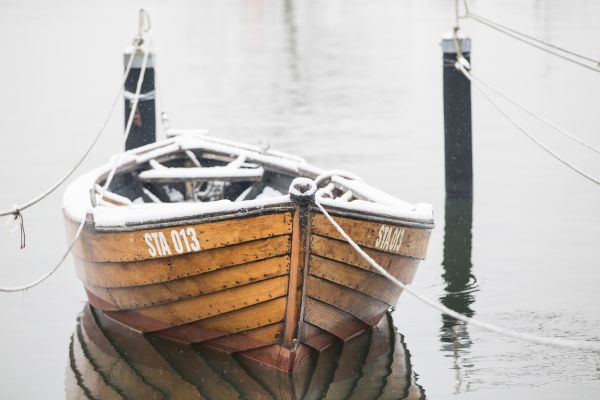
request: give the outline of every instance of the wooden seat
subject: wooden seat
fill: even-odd
[[[139,179],[144,182],[157,182],[161,183],[180,182],[195,182],[218,181],[227,181],[231,182],[244,181],[260,181],[264,173],[263,168],[242,168],[220,167],[211,167],[203,168],[194,167],[190,168],[167,168],[153,169],[144,171],[139,174]]]

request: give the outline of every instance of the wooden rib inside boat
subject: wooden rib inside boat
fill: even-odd
[[[380,323],[389,308],[395,305],[402,291],[374,269],[349,245],[314,204],[316,198],[351,238],[392,275],[406,283],[411,283],[420,260],[424,259],[433,223],[431,207],[426,204],[409,204],[372,187],[350,173],[320,170],[296,156],[196,134],[173,133],[168,139],[128,151],[108,164],[78,178],[67,188],[63,204],[67,233],[71,238],[82,219],[86,221],[80,240],[73,249],[77,273],[84,285],[90,304],[106,317],[136,331],[148,333],[253,360],[289,372],[341,340],[347,340]],[[106,194],[99,196],[112,168],[117,170]]]
[[[374,328],[365,330],[346,342],[338,341],[320,352],[312,352],[305,362],[289,374],[257,363],[248,358],[226,353],[204,346],[186,344],[165,339],[155,334],[141,334],[125,327],[96,309],[86,305],[80,316],[69,347],[69,365],[66,370],[66,399],[214,399],[347,399],[425,399],[424,390],[418,385],[403,338],[395,332],[391,316],[388,312]]]

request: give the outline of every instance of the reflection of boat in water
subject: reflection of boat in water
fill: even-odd
[[[339,341],[318,353],[311,353],[310,358],[292,373],[288,374],[245,357],[227,354],[202,345],[190,345],[172,341],[153,334],[141,334],[129,329],[90,307],[86,306],[78,322],[69,350],[70,363],[66,373],[66,398],[71,399],[221,399],[317,399],[321,398],[368,399],[424,399],[424,391],[415,381],[407,351],[401,335],[396,333],[389,312],[377,326],[345,342]]]
[[[90,303],[124,325],[141,332],[158,332],[171,339],[192,343],[202,343],[229,353],[236,352],[286,371],[296,369],[314,350],[319,351],[339,338],[344,340],[379,322],[389,307],[397,303],[402,290],[379,273],[346,243],[315,202],[332,214],[343,229],[393,276],[407,283],[412,281],[420,259],[424,259],[433,222],[431,207],[424,204],[410,205],[341,172],[325,172],[294,156],[193,133],[179,134],[172,132],[172,138],[127,151],[114,161],[75,180],[66,191],[64,211],[68,230],[74,232],[78,226],[84,226],[81,237],[73,249],[78,273],[85,286]]]

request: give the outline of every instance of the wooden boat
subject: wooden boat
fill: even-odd
[[[208,347],[178,343],[153,334],[144,335],[131,330],[86,305],[79,319],[69,347],[69,365],[66,370],[66,396],[67,400],[84,399],[210,399],[214,400],[227,399],[337,399],[342,398],[365,399],[425,399],[424,390],[417,384],[406,346],[401,335],[396,333],[389,312],[374,328],[366,330],[344,343],[340,341],[320,354],[313,353],[306,362],[290,374],[258,364],[247,358],[220,352]]]
[[[321,171],[295,156],[218,139],[198,133],[174,132],[166,139],[126,152],[112,162],[78,178],[66,189],[63,206],[68,237],[72,237],[80,221],[86,221],[81,237],[73,249],[77,272],[85,286],[89,302],[112,319],[140,332],[153,332],[167,338],[187,343],[201,343],[207,347],[253,359],[286,371],[294,370],[314,352],[324,351],[339,339],[346,340],[379,323],[388,309],[396,304],[401,290],[377,272],[349,246],[315,205],[315,197],[349,235],[396,278],[408,283],[412,281],[419,261],[424,258],[433,224],[431,206],[424,204],[408,204],[371,187],[349,173]],[[115,165],[117,173],[101,201],[98,193]]]

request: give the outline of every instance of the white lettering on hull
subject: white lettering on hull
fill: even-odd
[[[195,230],[193,227],[179,229],[171,229],[168,235],[161,231],[144,234],[144,240],[147,244],[150,257],[167,256],[173,255],[171,248],[174,249],[175,254],[181,254],[200,251],[201,249],[200,243]]]
[[[385,225],[381,225],[379,230],[377,239],[375,241],[375,247],[380,250],[389,252],[393,252],[398,253],[401,247],[402,241],[405,231],[403,228],[399,228]]]

